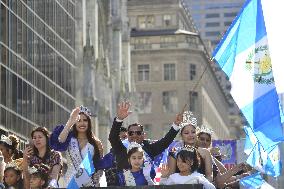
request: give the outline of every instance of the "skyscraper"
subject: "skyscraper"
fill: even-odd
[[[0,124],[1,128],[7,131],[12,132],[24,138],[29,136],[32,129],[38,126],[45,126],[49,128],[68,119],[70,112],[74,106],[75,102],[74,92],[75,46],[74,40],[75,22],[75,0],[64,1],[44,0],[0,0],[1,7],[0,12],[0,49],[1,53],[0,66],[1,87],[0,100]]]
[[[212,46],[210,50],[210,44],[209,47],[209,51],[213,50],[213,49],[219,42],[222,36],[231,24],[234,19],[237,15],[241,8],[245,0],[197,0],[199,1],[193,0],[183,0],[184,4],[189,10],[200,34],[202,39],[206,42],[206,41],[210,41]]]

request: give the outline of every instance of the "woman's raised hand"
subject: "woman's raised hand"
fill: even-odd
[[[78,121],[79,117],[80,107],[75,107],[77,108],[73,109],[70,115],[70,116],[69,120],[72,126],[74,124]]]
[[[133,112],[129,111],[129,109],[131,105],[129,102],[122,102],[118,104],[117,109],[117,117],[119,120],[123,120],[124,119]]]
[[[160,169],[161,173],[161,177],[166,178],[169,176],[170,172],[169,166],[166,164],[162,164],[161,168]]]
[[[185,104],[181,112],[177,114],[175,119],[174,124],[179,126],[182,121],[183,121],[183,113],[185,112],[187,105],[188,104]]]

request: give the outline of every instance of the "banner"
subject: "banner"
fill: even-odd
[[[212,146],[214,147],[218,147],[220,150],[222,155],[223,155],[222,159],[222,163],[224,164],[227,169],[229,169],[235,166],[236,164],[236,140],[213,140],[212,142]]]

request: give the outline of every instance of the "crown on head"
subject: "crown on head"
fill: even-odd
[[[7,163],[5,167],[5,169],[12,168],[19,169],[17,162],[13,161],[8,163]]]
[[[139,148],[143,149],[142,148],[142,146],[136,142],[131,142],[128,147],[127,149],[127,153],[128,152],[132,149],[136,147]]]
[[[183,114],[183,122],[182,120],[181,125],[182,127],[187,125],[191,125],[195,127],[197,126],[197,119],[194,117],[192,112],[190,111],[185,111]]]
[[[1,135],[1,140],[0,141],[5,143],[11,146],[12,146],[12,141],[9,139],[10,138],[4,135]]]
[[[201,126],[197,128],[197,133],[205,133],[210,135],[210,136],[215,132],[213,130],[209,128],[204,125],[201,125]]]
[[[39,173],[43,173],[47,174],[49,170],[47,166],[44,164],[35,164],[34,166],[30,167],[28,167],[28,172],[31,174],[37,173],[41,172]]]
[[[88,108],[83,106],[82,104],[80,107],[80,109],[79,113],[83,113],[88,116],[91,117],[91,113],[89,109]]]
[[[188,145],[183,145],[185,146],[181,147],[180,151],[183,150],[191,152],[194,152],[195,151],[195,147]]]

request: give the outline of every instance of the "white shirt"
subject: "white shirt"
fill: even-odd
[[[193,172],[192,174],[185,176],[180,175],[179,173],[175,173],[171,175],[167,178],[161,178],[160,183],[160,185],[167,185],[184,184],[203,184],[203,188],[206,189],[216,189],[214,185],[207,180],[203,175],[197,172]]]

